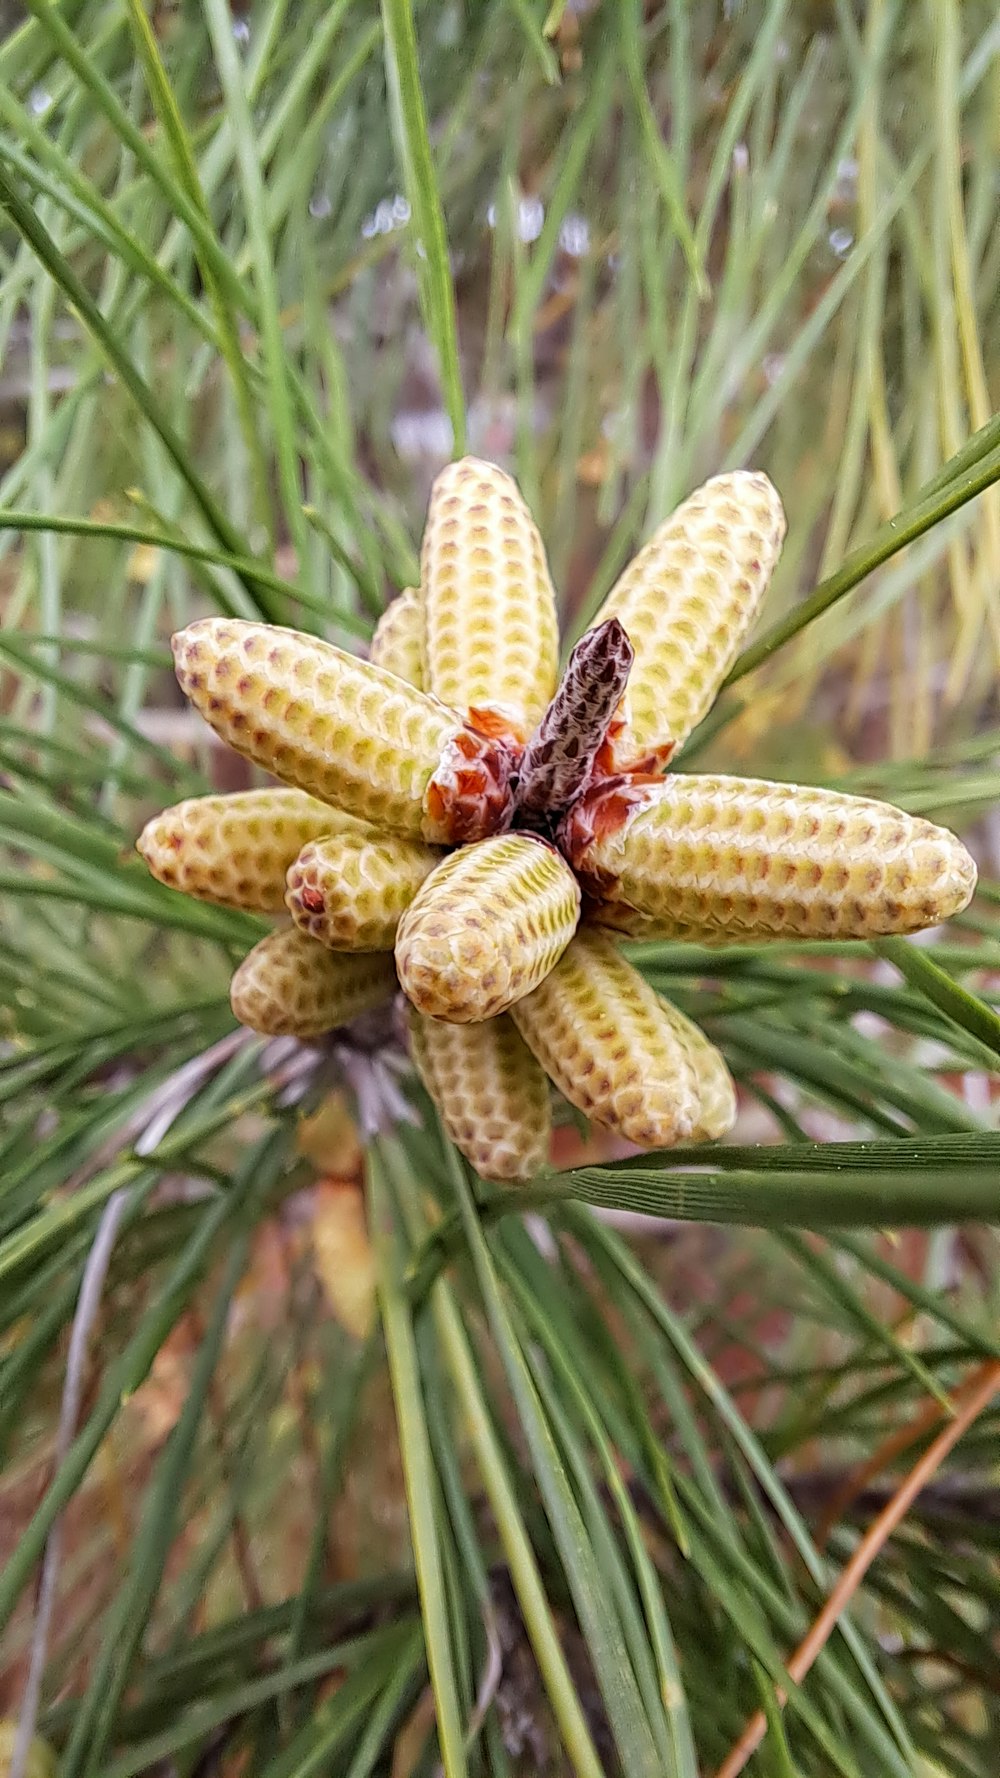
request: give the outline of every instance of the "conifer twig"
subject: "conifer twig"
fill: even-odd
[[[919,1459],[865,1534],[807,1634],[787,1663],[787,1672],[796,1685],[801,1683],[818,1657],[879,1552],[951,1450],[1000,1389],[1000,1362],[992,1360],[980,1366],[955,1399],[953,1417]],[[714,1778],[738,1778],[767,1732],[767,1720],[762,1710],[753,1714]],[[788,1695],[779,1689],[775,1696],[782,1707]]]

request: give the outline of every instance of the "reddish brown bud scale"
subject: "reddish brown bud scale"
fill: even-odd
[[[572,803],[587,783],[626,686],[634,654],[626,632],[616,617],[588,632],[574,648],[556,694],[526,747],[521,761],[515,808],[526,816],[555,818]]]
[[[513,807],[511,780],[514,757],[502,742],[474,731],[467,726],[458,730],[446,746],[438,766],[429,783],[424,798],[423,837],[439,845],[460,845],[505,832],[511,823]]]
[[[646,772],[614,774],[602,779],[598,777],[566,813],[556,832],[557,843],[574,870],[584,892],[593,901],[600,902],[614,891],[617,880],[614,870],[603,862],[599,842],[608,840],[622,829],[633,809],[647,805],[658,781],[656,777]]]

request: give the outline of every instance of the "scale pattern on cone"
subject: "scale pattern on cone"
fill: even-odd
[[[149,820],[135,844],[153,875],[163,883],[193,897],[222,906],[265,913],[283,910],[286,871],[303,846],[315,837],[336,833],[364,834],[366,825],[300,791],[282,788],[267,788],[187,799]]]
[[[686,1038],[679,1036],[676,1012],[667,1009],[606,933],[583,929],[539,986],[510,1010],[523,1039],[566,1099],[590,1118],[640,1147],[671,1146],[690,1139],[698,1129],[701,1111],[699,1081]]]
[[[377,623],[371,642],[370,657],[372,663],[381,667],[419,689],[424,689],[426,681],[425,666],[425,627],[423,602],[419,588],[408,588],[399,593],[390,603]]]
[[[390,953],[334,953],[294,927],[273,931],[253,948],[234,974],[231,986],[231,1005],[238,1022],[266,1036],[291,1036],[304,1040],[318,1038],[391,997],[397,986]]]
[[[435,695],[477,724],[495,713],[521,741],[535,728],[555,691],[559,637],[555,602],[539,532],[513,480],[496,466],[470,457],[446,467],[434,482],[422,547],[421,578],[425,609],[428,685]]]
[[[408,1008],[412,1053],[425,1087],[438,1108],[449,1137],[482,1178],[498,1181],[524,1180],[536,1174],[548,1159],[551,1119],[548,1087],[545,1075],[507,1015],[470,1025],[447,1024],[426,1018],[412,1007]]]
[[[173,637],[176,673],[184,692],[223,740],[276,776],[380,827],[431,840],[468,839],[497,829],[510,814],[509,761],[497,745],[472,732],[443,704],[384,670],[303,633],[253,622],[210,618],[197,621]],[[461,818],[456,827],[451,817],[460,805]]]
[[[966,906],[975,888],[976,868],[964,845],[947,830],[883,803],[832,791],[724,776],[679,774],[643,787],[618,824],[602,829],[601,795],[611,808],[615,787],[597,795],[573,820],[580,843],[571,846],[574,863],[586,883],[608,903],[608,922],[644,937],[680,937],[739,943],[774,937],[845,939],[915,931],[945,920]]]
[[[423,882],[442,859],[441,851],[416,841],[371,830],[366,832],[338,834],[307,844],[288,870],[285,900],[296,926],[331,949],[358,951],[392,950],[399,921]]]
[[[580,890],[564,859],[543,841],[524,834],[508,834],[451,853],[426,880],[400,922],[395,948],[400,982],[410,1001],[426,1016],[462,1024],[493,1018],[535,987],[553,966],[575,932],[580,910]]]
[[[692,1021],[663,996],[658,995],[659,1004],[688,1060],[696,1082],[698,1113],[688,1139],[692,1142],[715,1140],[728,1132],[735,1122],[737,1111],[736,1093],[734,1083],[721,1053]]]
[[[781,501],[766,475],[738,471],[713,478],[686,499],[626,568],[597,615],[595,626],[614,616],[622,621],[636,654],[625,699],[626,725],[614,744],[614,763],[621,769],[668,741],[678,747],[707,712],[728,669],[757,614],[780,551],[786,526]]]

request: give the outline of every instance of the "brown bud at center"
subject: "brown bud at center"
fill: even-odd
[[[634,655],[627,633],[618,618],[612,618],[586,634],[573,650],[556,694],[523,753],[516,799],[517,816],[558,819],[585,787],[626,686]]]

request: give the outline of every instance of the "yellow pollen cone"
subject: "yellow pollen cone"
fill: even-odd
[[[370,661],[419,689],[424,689],[426,683],[425,660],[425,622],[422,596],[419,589],[407,588],[390,602],[375,628],[370,649]]]
[[[715,1140],[729,1131],[735,1122],[737,1110],[735,1086],[723,1056],[693,1021],[688,1018],[659,994],[659,1004],[689,1062],[696,1084],[698,1112],[688,1139],[692,1142]]]
[[[565,1098],[587,1116],[640,1147],[666,1147],[691,1140],[700,1127],[701,1105],[700,1069],[694,1065],[689,1038],[675,1010],[666,1007],[606,934],[584,927],[539,987],[513,1007],[510,1014],[526,1043]]]
[[[391,997],[397,986],[390,953],[334,953],[292,926],[269,934],[254,947],[236,971],[231,984],[231,1005],[239,1023],[267,1036],[293,1036],[303,1040],[316,1039]]]
[[[785,523],[781,501],[766,475],[740,471],[717,476],[689,496],[628,565],[594,620],[594,627],[614,616],[621,621],[636,653],[625,698],[626,730],[615,739],[615,760],[619,768],[645,756],[667,741],[679,746],[707,713],[726,673],[758,613],[784,539]]]
[[[513,480],[495,465],[469,457],[448,466],[434,482],[422,547],[421,575],[426,621],[426,654],[429,689],[461,713],[494,713],[523,740],[537,725],[556,688],[558,638],[555,602],[539,532]]]
[[[371,832],[366,825],[297,789],[267,788],[188,799],[163,811],[147,823],[135,845],[156,879],[193,897],[228,907],[268,913],[280,912],[284,903],[285,874],[305,843],[322,835]]]
[[[307,634],[259,623],[210,618],[192,624],[173,637],[176,672],[183,691],[226,743],[285,781],[378,826],[424,839],[466,839],[497,830],[509,812],[508,763],[494,745],[466,728],[452,710],[383,669]],[[456,831],[450,818],[456,801],[462,804],[463,819]]]
[[[287,872],[286,904],[297,927],[333,950],[376,951],[393,949],[399,920],[427,876],[441,862],[442,852],[419,842],[369,829],[367,833],[337,834],[306,845]]]
[[[551,1120],[547,1079],[508,1017],[503,1016],[476,1024],[458,1025],[428,1019],[410,1007],[409,1023],[413,1056],[424,1085],[437,1106],[448,1135],[480,1176],[493,1181],[525,1180],[536,1174],[548,1159]]]
[[[579,917],[580,893],[572,872],[557,852],[540,840],[524,834],[507,834],[463,849],[448,856],[425,882],[400,922],[395,946],[400,981],[410,1001],[425,1015],[459,1024],[493,1018],[535,987],[556,961],[573,935]]]
[[[574,863],[608,903],[610,918],[640,936],[694,938],[717,943],[749,942],[770,937],[852,939],[911,932],[939,923],[966,906],[975,888],[976,868],[964,845],[948,830],[880,802],[831,791],[731,777],[677,774],[645,788],[617,826],[574,851]],[[616,915],[616,903],[652,923],[646,927]]]
[[[313,1190],[312,1239],[316,1268],[327,1302],[336,1321],[356,1340],[364,1340],[371,1331],[376,1312],[376,1268],[367,1226],[362,1188],[352,1179],[329,1177],[319,1180]]]

